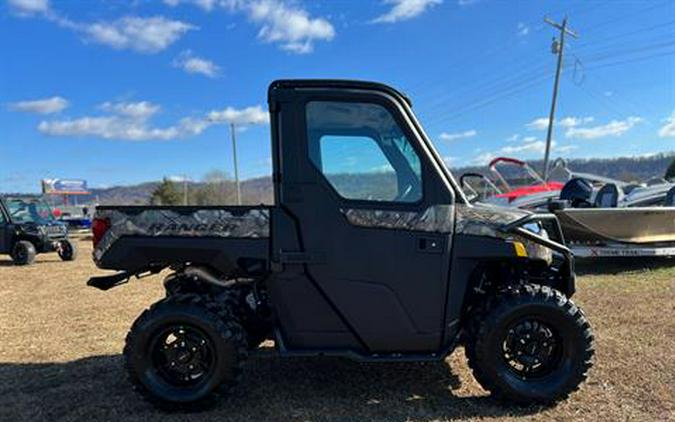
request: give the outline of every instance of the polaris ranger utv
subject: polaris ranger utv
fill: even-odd
[[[75,260],[77,253],[76,245],[69,239],[66,224],[56,221],[48,204],[39,198],[31,197],[0,197],[0,254],[9,254],[16,265],[27,265],[33,263],[37,254],[56,251],[61,259],[65,261]]]
[[[201,405],[227,393],[238,380],[243,361],[264,339],[272,339],[279,356],[338,356],[372,362],[443,360],[456,346],[463,345],[475,378],[496,397],[520,403],[554,403],[578,388],[592,364],[593,336],[584,314],[570,299],[575,290],[574,262],[554,216],[469,203],[412,112],[410,100],[386,85],[365,82],[322,80],[280,80],[271,84],[268,95],[271,124],[275,206],[224,206],[202,207],[140,206],[98,207],[93,224],[94,259],[99,268],[119,270],[117,274],[91,278],[88,284],[105,291],[132,278],[171,269],[164,282],[166,296],[140,315],[127,335],[124,356],[130,380],[144,396],[160,406],[179,407]]]

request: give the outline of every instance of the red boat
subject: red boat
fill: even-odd
[[[492,160],[489,164],[489,170],[494,174],[497,184],[500,189],[501,193],[497,193],[494,197],[501,198],[506,198],[509,203],[519,198],[543,192],[556,192],[561,190],[564,185],[563,183],[552,181],[547,182],[533,169],[525,162],[513,158],[503,157],[499,157]]]

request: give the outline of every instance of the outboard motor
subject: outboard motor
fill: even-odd
[[[612,208],[617,207],[620,197],[621,193],[617,186],[613,183],[607,183],[598,191],[595,197],[594,203],[594,207],[599,208]]]
[[[566,201],[574,208],[587,208],[592,206],[591,199],[593,192],[593,187],[591,183],[584,179],[575,177],[569,180],[563,187],[560,194],[560,200]]]
[[[632,183],[630,184],[624,185],[622,188],[624,194],[627,195],[628,195],[636,189],[644,187],[638,184]]]
[[[670,188],[666,194],[664,202],[664,206],[671,207],[675,207],[675,186],[671,188]]]

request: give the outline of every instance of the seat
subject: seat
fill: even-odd
[[[569,180],[562,188],[559,196],[560,200],[567,201],[573,208],[590,207],[591,205],[591,199],[593,192],[593,186],[588,180],[576,177]]]
[[[593,203],[594,207],[599,208],[612,208],[617,207],[618,203],[620,199],[621,193],[617,186],[613,183],[607,183],[600,188],[596,195]]]
[[[673,207],[675,207],[675,186],[671,187],[666,194],[664,202],[664,206]]]

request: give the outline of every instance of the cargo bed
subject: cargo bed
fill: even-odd
[[[240,266],[255,261],[257,266],[267,262],[269,251],[269,227],[270,211],[268,207],[230,206],[101,206],[97,208],[93,229],[95,246],[93,254],[96,265],[100,268],[124,271],[131,274],[188,262],[206,265],[226,274],[234,274]]]

